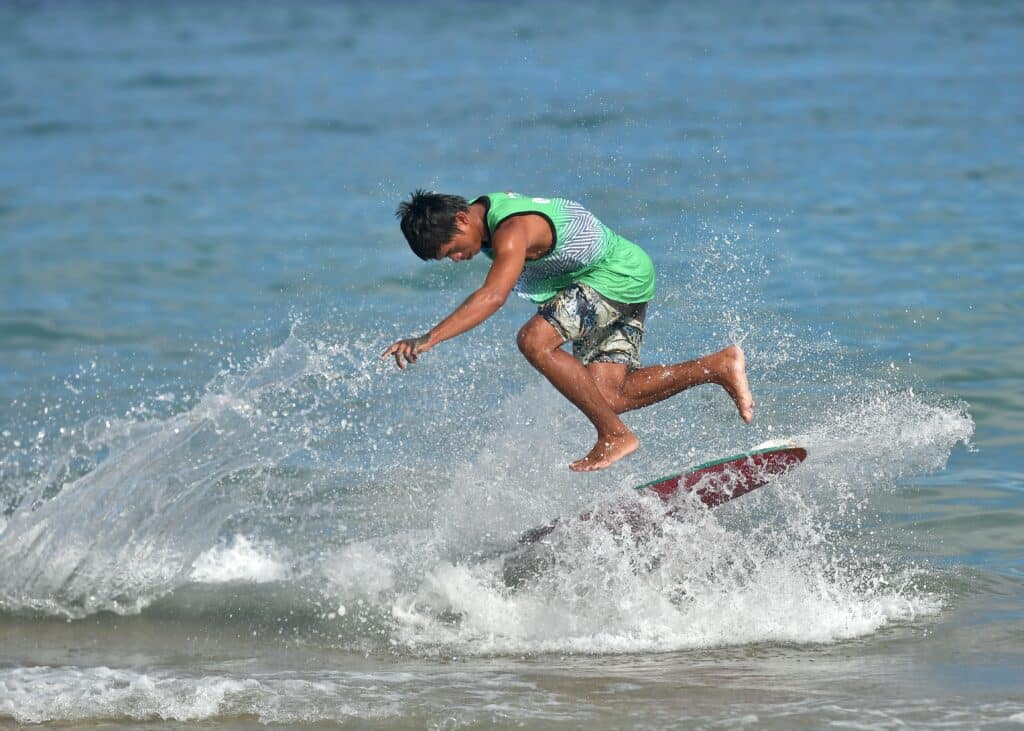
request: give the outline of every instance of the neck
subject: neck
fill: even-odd
[[[474,233],[483,244],[489,241],[489,232],[486,225],[486,208],[481,203],[474,203],[469,210],[471,226],[473,227]]]

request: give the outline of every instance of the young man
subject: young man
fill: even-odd
[[[537,313],[519,330],[517,343],[527,360],[591,421],[597,431],[597,442],[589,453],[569,466],[578,472],[604,469],[637,449],[640,443],[618,414],[655,403],[698,384],[714,383],[723,387],[733,399],[743,420],[750,423],[754,406],[746,375],[744,353],[735,345],[695,360],[668,366],[639,367],[639,358],[646,304],[654,295],[654,270],[650,259],[641,248],[610,230],[578,203],[560,198],[532,198],[510,193],[493,193],[468,201],[462,197],[418,190],[396,210],[403,232],[414,253],[424,260],[447,258],[455,262],[468,261],[481,251],[493,261],[483,285],[427,334],[394,342],[380,357],[393,356],[400,370],[437,344],[468,331],[496,313],[513,290],[541,305]],[[567,341],[574,343],[572,356],[560,348]]]

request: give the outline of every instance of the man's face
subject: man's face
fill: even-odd
[[[437,259],[447,258],[455,262],[469,260],[481,250],[482,242],[477,234],[473,233],[469,224],[469,219],[467,215],[461,212],[456,215],[457,231],[448,242],[442,245],[438,251]]]

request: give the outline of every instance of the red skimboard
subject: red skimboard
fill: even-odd
[[[696,466],[684,472],[660,478],[636,487],[637,491],[648,490],[653,491],[666,501],[680,489],[694,493],[707,507],[714,507],[751,491],[766,484],[772,477],[783,474],[806,459],[807,453],[805,449],[790,443],[763,444],[749,452],[719,459]]]
[[[789,442],[773,442],[760,445],[748,452],[727,457],[698,465],[685,471],[656,479],[635,487],[636,492],[655,492],[664,502],[668,502],[678,491],[693,492],[707,507],[713,507],[750,492],[770,482],[773,478],[786,472],[803,462],[808,455],[805,449]],[[551,523],[525,532],[519,539],[519,543],[533,543],[543,538],[553,531],[559,521],[557,519]],[[615,511],[631,522],[631,511],[619,508]],[[580,514],[580,520],[591,520],[591,512]],[[665,514],[671,514],[677,508],[672,508]]]

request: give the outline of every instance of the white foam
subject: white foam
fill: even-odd
[[[942,611],[943,597],[918,586],[927,583],[927,574],[899,556],[877,557],[869,537],[833,525],[851,516],[858,527],[872,522],[866,492],[894,489],[900,479],[943,468],[954,445],[970,440],[974,424],[961,405],[930,403],[907,390],[839,400],[792,439],[809,449],[808,461],[763,492],[714,511],[685,506],[676,520],[663,521],[657,501],[645,508],[661,530],[635,543],[628,533],[618,536],[592,521],[565,524],[550,537],[549,564],[527,585],[513,590],[503,583],[502,559],[453,558],[452,544],[480,545],[483,533],[516,532],[515,519],[531,509],[542,481],[522,475],[529,459],[496,460],[488,448],[479,455],[482,462],[456,471],[455,499],[440,502],[434,541],[425,540],[419,552],[435,551],[432,562],[419,558],[423,573],[395,581],[391,607],[396,642],[416,652],[453,652],[461,655],[548,652],[599,653],[666,651],[765,642],[826,643],[867,635],[894,623],[908,622]],[[501,499],[492,500],[472,476],[483,472],[502,487]],[[533,435],[508,438],[514,458]],[[543,502],[553,506],[559,497],[549,480]],[[537,442],[549,445],[564,435],[556,434]],[[393,556],[390,563],[408,569],[401,556]]]
[[[314,679],[287,673],[249,677],[172,675],[161,671],[143,672],[111,668],[37,667],[0,670],[0,716],[13,717],[18,723],[39,723],[101,719],[168,720],[191,722],[223,717],[256,716],[262,723],[292,723],[386,718],[395,714],[401,698],[401,689],[389,688],[381,679],[368,688],[344,674],[321,671]]]
[[[868,634],[886,625],[938,612],[942,598],[909,589],[864,591],[864,571],[853,566],[848,572],[823,545],[805,545],[785,529],[753,535],[723,527],[709,514],[693,522],[666,522],[659,537],[637,546],[595,525],[579,524],[556,542],[557,563],[524,587],[514,591],[502,584],[497,566],[442,563],[426,576],[416,591],[398,596],[392,608],[398,641],[414,651],[442,650],[462,654],[559,652],[586,653],[659,652],[763,642],[824,643]]]
[[[320,667],[307,671],[258,672],[239,675],[223,673],[194,674],[184,671],[65,667],[0,668],[0,719],[37,724],[142,721],[162,720],[192,723],[252,717],[262,724],[346,723],[353,725],[423,726],[426,719],[458,718],[469,726],[493,726],[497,707],[506,723],[537,727],[561,723],[578,726],[581,717],[608,717],[608,693],[582,696],[564,688],[546,688],[527,673],[473,670],[380,671],[366,672],[333,670]],[[652,713],[657,726],[717,726],[758,725],[792,727],[795,719],[817,719],[816,725],[864,728],[888,728],[925,725],[948,728],[1001,726],[1024,723],[1020,700],[981,704],[960,698],[874,698],[866,707],[844,696],[840,705],[834,695],[816,695],[796,701],[773,699],[745,703],[741,717],[729,706],[708,714],[708,707],[671,707]],[[614,688],[628,694],[641,686],[631,683],[614,683]]]
[[[192,581],[211,584],[233,582],[264,583],[288,579],[291,573],[286,553],[269,542],[257,542],[243,535],[236,535],[230,540],[214,547],[199,556],[194,563],[190,577]]]

